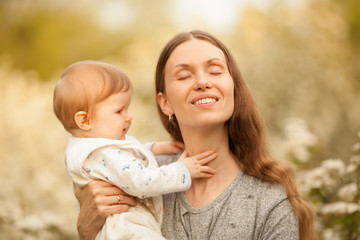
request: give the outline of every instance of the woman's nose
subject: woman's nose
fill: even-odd
[[[194,85],[194,89],[197,90],[202,90],[207,89],[212,87],[212,85],[210,81],[208,79],[205,74],[199,74],[195,79],[196,81]]]

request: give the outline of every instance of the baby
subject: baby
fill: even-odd
[[[82,61],[70,65],[63,73],[55,88],[53,104],[55,114],[67,131],[71,134],[65,154],[66,169],[73,182],[81,188],[94,179],[100,179],[117,186],[130,195],[137,197],[138,203],[136,207],[130,208],[128,212],[108,217],[102,229],[97,235],[96,239],[164,239],[161,234],[162,210],[162,199],[161,195],[173,192],[185,191],[191,186],[191,179],[207,177],[212,177],[216,171],[205,165],[216,158],[217,154],[211,151],[189,157],[185,151],[176,162],[159,167],[153,155],[180,153],[182,145],[176,142],[164,142],[156,143],[147,148],[134,138],[126,134],[130,127],[132,118],[128,111],[132,93],[131,83],[128,77],[119,69],[109,64],[95,61]],[[120,204],[120,195],[118,199]]]

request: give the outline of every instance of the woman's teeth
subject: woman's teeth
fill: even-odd
[[[195,102],[195,105],[206,104],[216,102],[216,100],[212,98],[206,98],[198,100]]]

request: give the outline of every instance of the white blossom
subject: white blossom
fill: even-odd
[[[359,155],[355,155],[350,158],[350,162],[346,169],[347,174],[348,173],[352,173],[356,171],[358,168],[359,170],[360,164],[360,157]]]
[[[46,224],[42,219],[35,215],[29,215],[31,216],[27,216],[20,220],[16,222],[16,226],[20,229],[25,229],[38,231],[46,228]]]
[[[325,215],[332,214],[339,215],[350,214],[360,211],[360,207],[359,205],[355,203],[340,202],[336,202],[334,203],[326,204],[320,209],[321,214]]]
[[[345,165],[342,160],[338,159],[329,159],[322,162],[320,166],[311,170],[299,174],[299,181],[301,185],[301,189],[305,192],[309,193],[311,189],[322,189],[320,188],[330,189],[335,188],[339,183],[339,178],[342,177],[345,171]]]
[[[324,229],[321,234],[322,234],[322,238],[325,239],[337,240],[341,240],[341,238],[336,230],[335,230],[331,228],[332,229]]]
[[[293,154],[295,158],[301,162],[307,162],[310,158],[310,154],[308,150],[309,147],[315,146],[318,140],[316,136],[309,131],[307,124],[303,119],[295,118],[289,118],[285,120],[285,130],[284,128],[285,136],[285,152]]]
[[[321,167],[325,169],[328,173],[341,176],[345,173],[345,166],[344,162],[340,159],[329,159],[327,160],[326,160],[321,163]]]
[[[295,118],[288,118],[285,122],[285,133],[288,138],[295,143],[303,144],[309,146],[314,146],[317,142],[317,137],[309,131],[307,124],[303,119]]]
[[[351,201],[353,201],[356,194],[358,190],[357,184],[353,182],[351,183],[346,185],[340,188],[338,192],[338,195],[342,200],[350,202]]]
[[[354,164],[358,166],[360,166],[360,156],[359,155],[355,155],[350,158],[350,163]]]
[[[34,215],[30,215],[26,216],[21,219],[20,219],[15,223],[18,228],[21,229],[25,229],[29,230],[38,231],[46,229],[52,226],[60,226],[64,223],[61,218],[60,218],[49,212],[42,212],[44,213]]]
[[[353,147],[353,151],[360,151],[360,142],[358,142],[354,144]]]

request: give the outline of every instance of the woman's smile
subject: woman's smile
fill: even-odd
[[[209,107],[215,105],[216,103],[219,99],[217,96],[213,95],[208,95],[208,94],[206,95],[200,95],[194,98],[191,102],[194,105],[200,107]]]

